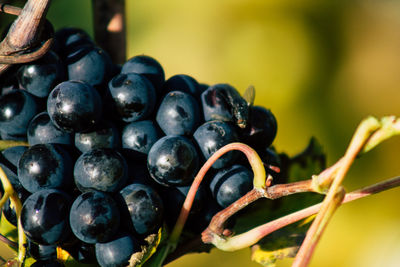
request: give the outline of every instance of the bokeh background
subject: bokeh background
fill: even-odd
[[[217,0],[188,1],[178,0],[158,1],[154,0],[138,1],[127,1],[128,56],[147,54],[156,58],[163,66],[167,77],[182,73],[191,75],[204,84],[229,83],[242,92],[251,84],[256,88],[256,105],[266,106],[274,113],[278,121],[278,134],[274,144],[277,150],[293,155],[301,151],[306,145],[311,136],[315,136],[324,146],[330,164],[334,163],[344,152],[353,132],[360,121],[367,116],[400,115],[400,0],[394,0],[234,0]],[[400,266],[400,189],[394,189],[344,206],[336,213],[316,250],[311,266],[364,266]],[[356,161],[344,183],[348,191],[380,181],[400,174],[400,138],[393,138]],[[91,0],[54,0],[47,16],[57,29],[66,26],[80,27],[92,34]],[[235,253],[229,253],[213,250],[211,254],[188,255],[172,263],[170,267],[191,266],[260,266],[250,261],[250,251],[246,249]],[[0,26],[4,26],[11,17],[1,14]],[[290,266],[292,259],[279,262],[277,266]]]

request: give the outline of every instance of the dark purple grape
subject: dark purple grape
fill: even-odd
[[[234,142],[238,141],[236,130],[233,125],[227,122],[219,121],[209,121],[200,126],[194,133],[193,136],[206,160],[219,149],[228,144]],[[232,151],[225,154],[218,159],[211,167],[218,169],[227,166],[233,162],[237,155],[234,151]]]
[[[210,186],[211,191],[214,197],[218,203],[221,207],[225,208],[243,196],[252,189],[253,185],[253,174],[248,169],[241,165],[233,165],[219,170],[211,181]]]
[[[68,152],[58,145],[54,144],[38,144],[28,148],[21,157],[18,164],[18,176],[21,183],[25,189],[32,193],[44,189],[56,188],[65,190],[68,189],[73,182],[72,175],[72,160]]]
[[[127,233],[121,233],[108,242],[96,243],[95,247],[97,262],[102,267],[121,267],[128,266],[131,255],[137,252],[141,252],[140,242],[135,238],[131,235]]]
[[[100,48],[93,45],[80,45],[82,46],[72,47],[67,56],[65,61],[67,68],[69,80],[78,80],[83,81],[92,86],[100,85],[106,83],[112,73],[113,65],[109,56],[105,51]]]
[[[164,71],[162,67],[158,61],[151,57],[144,55],[139,55],[131,58],[123,64],[121,71],[122,74],[133,73],[144,75],[153,85],[158,95],[161,95],[160,91],[165,80],[165,76]]]
[[[71,134],[61,130],[54,125],[49,116],[47,112],[43,112],[36,115],[31,121],[28,126],[27,133],[28,142],[31,146],[37,144],[54,143],[59,144],[72,145],[72,136]]]
[[[34,96],[27,92],[23,90],[13,90],[1,96],[0,97],[0,127],[1,131],[9,135],[25,135],[27,130],[28,125],[31,119],[39,112],[40,108],[37,100]]]
[[[78,196],[72,205],[70,215],[70,223],[72,231],[76,237],[82,241],[90,244],[94,244],[98,242],[108,242],[116,233],[120,224],[120,213],[116,202],[108,194],[98,191],[89,191]]]
[[[121,144],[121,139],[120,134],[118,130],[111,122],[107,121],[102,121],[92,130],[87,132],[75,133],[75,145],[80,151],[84,153],[93,149],[104,148],[114,148],[112,149],[120,148]]]
[[[23,153],[28,149],[28,147],[22,146],[14,146],[16,147],[11,147],[4,150],[0,155],[0,165],[17,194],[19,198],[23,203],[30,194],[22,185],[19,180],[17,172],[18,162]],[[9,198],[3,206],[3,213],[5,217],[9,222],[15,226],[17,226],[17,218],[15,208],[11,203]]]
[[[87,264],[96,263],[95,247],[93,244],[89,244],[79,240],[68,246],[63,246],[63,249],[67,251],[73,258],[75,260],[79,262],[80,263]]]
[[[89,130],[99,121],[102,115],[102,101],[97,91],[93,87],[86,83],[79,81],[68,81],[58,84],[51,92],[47,101],[47,111],[53,123],[59,128],[67,132],[81,132]]]
[[[131,122],[146,118],[151,114],[154,108],[156,99],[155,91],[153,85],[144,76],[133,73],[128,73],[126,74],[120,74],[114,77],[109,83],[109,93],[116,112],[119,119],[125,122]]]
[[[201,122],[202,118],[200,113],[200,109],[198,104],[194,97],[186,93],[178,91],[172,91],[167,94],[162,101],[157,113],[156,118],[157,123],[166,135],[191,135]]]
[[[57,259],[57,246],[55,245],[40,245],[28,240],[28,252],[31,257],[37,260],[46,260]]]
[[[122,147],[130,149],[147,154],[154,143],[163,136],[163,134],[156,124],[150,120],[146,120],[142,121],[132,122],[125,126],[122,132]]]
[[[122,189],[120,192],[123,200],[123,210],[129,212],[129,218],[131,219],[131,223],[128,225],[132,225],[134,232],[142,236],[145,236],[157,230],[161,226],[163,219],[163,215],[164,209],[162,200],[156,191],[151,187],[146,185],[140,184],[130,184]]]
[[[53,245],[58,244],[64,241],[69,237],[71,233],[68,222],[68,217],[71,204],[71,198],[66,194],[58,190],[52,189],[44,189],[46,190],[41,190],[29,196],[24,202],[21,213],[21,222],[23,230],[30,240],[36,243],[44,245]]]
[[[122,149],[121,153],[129,164],[128,165],[128,180],[127,184],[138,183],[148,185],[155,188],[162,186],[153,179],[151,177],[147,167],[147,154],[142,153],[131,149]]]
[[[85,152],[79,157],[75,163],[74,170],[74,175],[75,183],[78,189],[83,192],[88,190],[93,189],[105,192],[115,192],[121,189],[126,183],[128,176],[128,169],[126,161],[121,155],[121,154],[114,150],[105,148],[103,149],[96,149]]]
[[[86,45],[94,45],[94,44],[90,37],[84,30],[77,28],[73,28],[63,28],[55,32],[54,43],[52,49],[64,59],[74,48],[79,46]]]
[[[0,165],[12,185],[14,190],[18,192],[25,191],[18,178],[18,172],[17,174],[19,160],[23,154],[28,148],[27,146],[14,146],[16,147],[11,147],[6,149],[1,152],[0,159]]]
[[[166,80],[163,86],[163,94],[166,94],[172,91],[179,91],[187,93],[199,99],[202,92],[198,83],[194,78],[188,75],[182,74],[178,74],[180,75],[175,75]]]
[[[199,164],[198,154],[194,146],[187,138],[180,136],[165,136],[158,140],[149,151],[147,165],[152,178],[159,183],[163,185],[177,186],[180,185],[188,185],[193,181],[194,177],[198,170]]]
[[[248,126],[245,130],[244,139],[245,142],[252,147],[260,149],[269,147],[272,143],[277,133],[277,121],[275,117],[271,111],[263,107],[259,106],[253,106],[250,110],[250,118]]]
[[[17,73],[18,80],[21,88],[25,89],[30,93],[38,97],[43,98],[47,97],[50,92],[54,87],[54,86],[60,82],[64,79],[65,73],[64,66],[59,58],[56,53],[50,51],[40,59],[31,63],[25,64],[20,67]]]
[[[18,89],[19,89],[18,79],[16,77],[14,68],[10,68],[12,69],[9,69],[4,73],[0,75],[0,95],[6,94],[7,93],[13,90]]]
[[[210,87],[202,93],[201,98],[203,109],[205,121],[216,120],[227,121],[232,122],[243,128],[246,126],[248,118],[249,109],[247,101],[243,98],[235,88],[228,84],[217,84]]]

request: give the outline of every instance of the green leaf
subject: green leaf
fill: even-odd
[[[14,242],[18,242],[18,232],[16,227],[9,222],[8,221],[5,217],[6,216],[2,215],[0,221],[0,234],[1,234],[6,237],[10,240]]]
[[[310,218],[288,226],[276,231],[265,238],[251,248],[251,259],[256,262],[264,266],[269,267],[274,267],[277,260],[295,256],[304,238],[308,228],[312,220]]]
[[[167,235],[166,228],[165,226],[159,229],[157,233],[149,235],[147,238],[145,238],[146,245],[142,246],[142,250],[139,252],[133,254],[130,259],[129,264],[130,262],[129,267],[139,267],[144,265],[147,261],[157,250],[161,242],[165,240]]]

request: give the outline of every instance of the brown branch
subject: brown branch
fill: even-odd
[[[50,2],[50,0],[28,0],[18,17],[11,26],[6,38],[0,43],[0,55],[7,56],[25,53],[28,49],[31,49],[38,44],[41,31]],[[0,64],[0,74],[10,67],[10,64]],[[35,56],[31,58],[35,61]],[[8,58],[3,60],[10,60]]]
[[[13,6],[8,4],[2,3],[0,3],[0,12],[2,12],[8,14],[19,16],[21,12],[22,9],[18,7]]]
[[[287,184],[279,184],[269,187],[262,189],[254,189],[250,191],[245,195],[241,198],[223,210],[217,213],[212,219],[208,227],[203,231],[202,236],[203,242],[208,243],[210,242],[214,235],[223,235],[224,231],[224,225],[227,220],[233,215],[253,202],[263,197],[270,199],[275,199],[297,193],[308,192],[313,192],[312,185],[312,179],[308,180]]]
[[[125,0],[92,0],[95,38],[96,43],[108,53],[114,63],[123,63],[126,59],[126,43],[125,10]]]

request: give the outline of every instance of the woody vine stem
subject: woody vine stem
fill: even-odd
[[[209,243],[222,250],[231,251],[251,246],[270,233],[290,224],[312,215],[317,214],[295,259],[293,266],[298,267],[308,266],[317,244],[335,211],[341,204],[389,189],[400,185],[400,177],[396,177],[374,185],[346,194],[342,185],[344,179],[350,167],[357,156],[367,152],[385,140],[400,133],[400,120],[392,116],[377,119],[370,117],[361,122],[354,135],[344,156],[333,165],[310,179],[294,183],[272,185],[272,177],[267,176],[262,162],[256,152],[245,144],[233,143],[222,148],[213,155],[200,170],[193,183],[183,206],[179,217],[166,245],[159,249],[149,262],[150,266],[160,266],[165,263],[168,255],[175,255],[180,256],[177,244],[192,205],[195,194],[204,176],[213,163],[226,152],[233,150],[239,150],[247,156],[254,173],[254,188],[247,194],[225,209],[214,216],[210,224],[202,234],[202,242]],[[44,55],[50,48],[52,43],[52,36],[43,37],[42,33],[46,14],[50,4],[50,0],[28,0],[23,9],[0,3],[0,11],[6,13],[18,16],[5,38],[0,44],[0,74],[4,72],[13,64],[26,63],[37,59]],[[225,227],[225,223],[231,216],[258,199],[263,198],[275,199],[292,194],[304,192],[314,192],[327,195],[322,203],[309,207],[256,227],[247,232],[237,235],[232,235]],[[92,0],[95,38],[98,44],[109,52],[114,62],[121,63],[126,60],[125,0]],[[17,217],[21,209],[21,203],[6,176],[0,167],[0,179],[4,188],[4,194],[0,200],[0,209],[9,198],[16,208]],[[23,263],[26,252],[26,238],[19,223],[18,228],[19,237],[18,244],[18,262]],[[1,150],[11,146],[28,144],[1,140],[0,145]],[[16,245],[8,240],[3,240],[12,245]],[[168,261],[175,259],[170,257]]]

